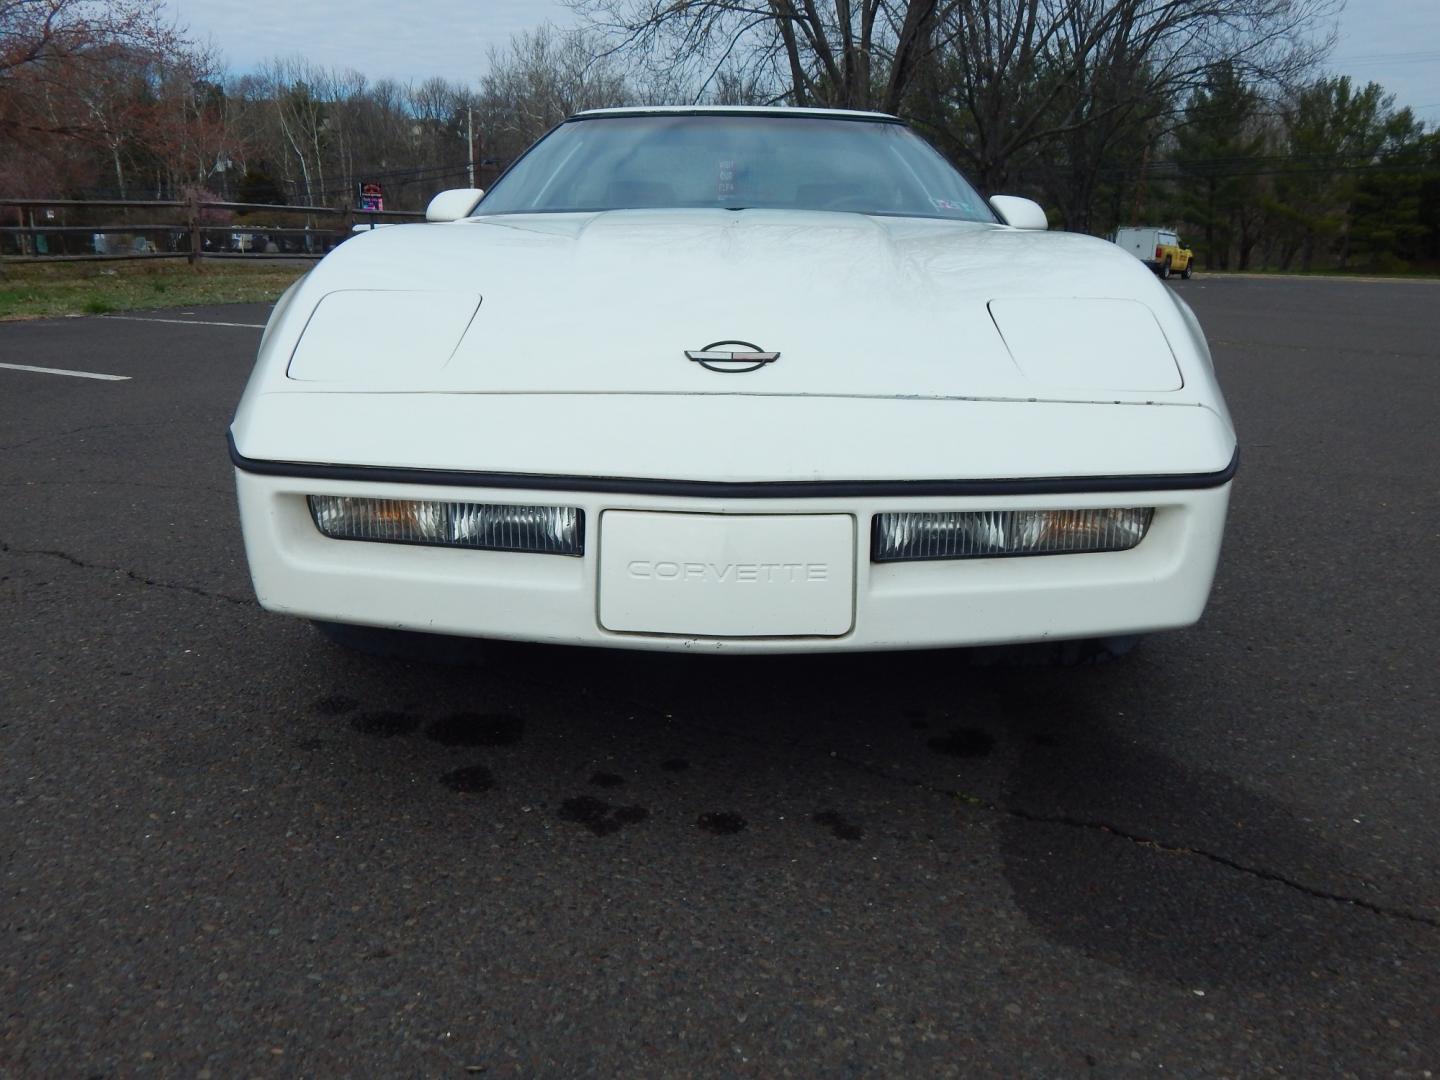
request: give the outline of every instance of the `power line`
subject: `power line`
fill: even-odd
[[[1100,175],[1113,179],[1147,178],[1161,180],[1191,180],[1213,178],[1335,174],[1359,174],[1409,176],[1440,174],[1440,162],[1397,163],[1393,162],[1314,163],[1306,164],[1304,159],[1257,158],[1247,159],[1186,160],[1164,160],[1148,162],[1138,167],[1123,166],[1100,170]]]
[[[1440,51],[1433,51],[1390,55],[1378,54],[1346,58],[1331,58],[1330,65],[1340,68],[1351,66],[1373,66],[1379,64],[1399,64],[1432,63],[1440,60]]]

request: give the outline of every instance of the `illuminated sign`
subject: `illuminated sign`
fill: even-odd
[[[382,185],[371,182],[363,182],[359,185],[359,192],[358,209],[362,211],[384,211],[384,194]]]

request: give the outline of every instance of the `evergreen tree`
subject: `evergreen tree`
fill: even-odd
[[[251,166],[245,170],[237,185],[238,202],[266,205],[280,205],[287,202],[281,185],[270,173],[257,166]]]
[[[1376,171],[1362,174],[1357,181],[1350,206],[1347,255],[1364,259],[1366,268],[1373,270],[1400,270],[1420,253],[1420,241],[1427,231],[1421,217],[1425,162],[1431,148],[1423,134],[1423,125],[1416,121],[1409,108],[1384,116],[1381,128],[1384,142],[1377,156]]]
[[[1203,238],[1197,246],[1206,268],[1229,269],[1231,252],[1239,244],[1242,268],[1248,264],[1249,247],[1253,246],[1246,209],[1257,201],[1259,160],[1265,151],[1265,133],[1257,122],[1262,99],[1231,64],[1221,64],[1213,68],[1205,85],[1191,96],[1175,139],[1182,218],[1198,227]]]
[[[1284,168],[1276,175],[1273,207],[1278,217],[1283,267],[1288,268],[1298,254],[1303,269],[1310,270],[1319,256],[1333,253],[1342,267],[1348,264],[1350,244],[1350,218],[1363,170],[1373,167],[1385,146],[1387,125],[1392,115],[1393,98],[1373,81],[1357,91],[1348,76],[1319,80],[1302,89],[1284,111],[1288,155]]]

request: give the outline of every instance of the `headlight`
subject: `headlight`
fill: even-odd
[[[1154,508],[883,513],[873,519],[872,558],[875,562],[1065,554],[1117,551],[1135,547],[1146,535],[1154,514]]]
[[[481,504],[460,502],[404,500],[312,495],[307,498],[311,515],[321,533],[335,539],[446,546],[492,550],[580,556],[584,551],[584,513],[579,508],[527,505]]]

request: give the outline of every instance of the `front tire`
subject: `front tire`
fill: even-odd
[[[1191,279],[1193,271],[1193,263],[1187,263],[1186,267],[1181,273],[1182,279],[1187,280]]]

